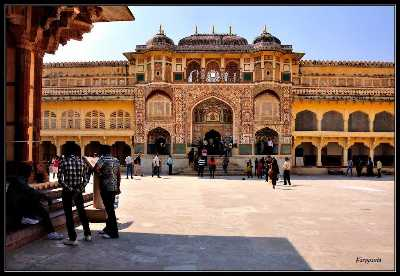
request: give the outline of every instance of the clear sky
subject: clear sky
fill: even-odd
[[[91,32],[83,35],[83,41],[70,40],[65,46],[60,45],[55,55],[46,54],[43,62],[76,61],[114,60],[125,60],[123,52],[134,51],[136,45],[142,45],[158,32],[161,23],[166,33],[177,44],[181,38],[193,34],[197,24],[199,33],[210,33],[214,24],[216,33],[228,33],[230,24],[234,33],[247,39],[250,44],[262,30],[264,25],[271,34],[279,38],[283,44],[293,45],[293,51],[306,53],[303,59],[332,60],[359,60],[394,61],[394,45],[395,33],[394,6],[389,6],[217,6],[129,6],[135,17],[135,21],[127,22],[95,23]]]

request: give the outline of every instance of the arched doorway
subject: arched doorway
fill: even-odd
[[[316,166],[317,154],[317,148],[310,142],[304,142],[295,148],[295,157],[302,157],[303,159],[303,165],[306,166]],[[296,166],[300,165],[296,163]]]
[[[205,136],[204,140],[207,141],[206,144],[206,146],[208,154],[213,155],[219,155],[223,154],[223,150],[224,148],[222,144],[221,143],[221,134],[217,131],[213,129],[212,129],[205,134]]]
[[[66,153],[66,147],[71,146],[72,150],[73,148],[73,153],[78,156],[81,156],[81,147],[74,141],[68,141],[63,145],[61,147],[61,155],[65,155]]]
[[[125,165],[125,158],[129,155],[131,155],[131,148],[123,141],[116,141],[112,146],[112,155],[118,159],[120,163],[121,164]]]
[[[212,154],[222,154],[223,150],[222,143],[226,144],[233,143],[233,110],[228,104],[216,98],[212,97],[201,102],[194,107],[192,113],[192,146],[201,147],[205,140],[209,143],[207,140],[212,139],[213,145],[217,142],[221,143],[221,147],[217,146],[209,149],[215,153]]]
[[[260,130],[255,133],[255,154],[258,155],[263,155],[270,154],[274,155],[278,154],[279,142],[279,136],[277,132],[267,127]],[[273,143],[273,147],[272,152],[268,152],[268,138],[270,138],[271,139]]]
[[[354,161],[352,162],[356,162],[359,158],[364,164],[368,161],[369,153],[369,148],[362,143],[354,143],[348,150],[348,160],[352,159]]]
[[[171,137],[168,131],[160,127],[151,130],[148,134],[147,154],[153,154],[166,155],[170,154],[171,148],[170,150],[171,144]]]
[[[374,163],[378,161],[379,160],[381,161],[383,166],[393,166],[394,164],[394,147],[392,146],[388,143],[380,143],[374,150]]]
[[[343,148],[336,142],[329,142],[326,146],[322,148],[321,153],[321,162],[323,166],[340,166],[342,165],[343,157]]]
[[[101,143],[97,141],[91,141],[90,143],[85,146],[84,151],[84,155],[87,156],[93,157],[98,156],[100,156],[101,148]]]
[[[40,145],[40,152],[39,157],[40,155],[40,161],[48,161],[52,159],[52,158],[56,156],[57,152],[56,146],[49,141],[43,141]]]

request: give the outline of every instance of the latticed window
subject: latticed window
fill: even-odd
[[[105,129],[105,117],[103,112],[98,112],[100,111],[92,110],[94,111],[87,112],[85,118],[85,128],[94,128],[94,129],[98,128]]]
[[[374,131],[379,132],[389,132],[394,131],[394,116],[391,114],[385,111],[377,114],[376,114],[374,122]]]
[[[369,119],[368,114],[365,113],[360,111],[355,112],[351,113],[349,117],[348,128],[350,132],[366,132],[370,131],[369,128]]]
[[[280,103],[278,98],[270,93],[265,93],[261,95],[256,97],[255,102],[255,117],[257,121],[266,120],[279,120],[280,118]]]
[[[308,110],[304,110],[296,114],[295,123],[295,130],[298,131],[316,131],[318,127],[317,124],[317,118],[315,113]]]
[[[61,126],[61,128],[70,128],[79,129],[80,127],[80,113],[72,110],[69,110],[62,113]]]
[[[157,119],[161,119],[166,117],[170,117],[172,114],[172,106],[171,101],[168,97],[161,94],[159,94],[152,96],[147,102],[147,116],[148,118]]]
[[[131,124],[130,115],[128,112],[124,112],[123,110],[119,110],[111,113],[110,124],[110,128],[113,129],[127,129],[131,128]]]
[[[48,111],[44,111],[43,114],[43,122],[42,129],[55,129],[56,127],[56,114],[54,112]]]

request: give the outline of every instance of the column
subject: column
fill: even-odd
[[[154,81],[154,56],[151,56],[151,81]]]
[[[205,63],[205,58],[203,55],[201,58],[201,69],[205,69],[206,64]]]
[[[162,65],[162,81],[165,81],[165,77],[166,73],[165,74],[166,68],[166,58],[167,57],[163,56]]]
[[[81,143],[80,145],[81,149],[81,156],[84,156],[85,152],[84,150],[85,148],[85,144]]]
[[[344,132],[348,132],[348,128],[349,114],[346,112],[343,117],[344,119]]]
[[[240,73],[239,80],[241,81],[243,80],[243,76],[241,75],[243,75],[244,67],[244,59],[241,55],[240,60],[240,69],[239,67]]]
[[[263,82],[265,80],[264,71],[264,55],[262,55],[261,58],[261,66],[262,80]]]
[[[34,62],[34,79],[33,108],[33,120],[32,125],[33,129],[32,136],[33,143],[32,148],[32,159],[34,163],[39,162],[40,156],[39,158],[40,144],[40,134],[41,112],[41,104],[42,82],[42,73],[43,57],[44,53],[39,49],[35,51]]]
[[[369,131],[371,132],[375,131],[374,130],[373,126],[375,114],[369,114]]]
[[[276,58],[274,54],[273,57],[273,64],[272,69],[273,67],[273,72],[271,72],[272,74],[272,80],[275,81],[275,73],[276,67],[275,69],[276,65]]]
[[[182,66],[183,74],[183,78],[185,81],[188,77],[186,74],[186,57],[183,57],[182,60]],[[172,72],[174,70],[173,68]]]
[[[342,166],[347,166],[348,158],[348,150],[347,146],[344,146],[343,149],[343,161]]]
[[[317,149],[317,164],[315,164],[319,167],[320,167],[322,166],[321,157],[322,146],[320,144]]]
[[[60,156],[61,156],[61,145],[57,143],[56,144],[57,155]]]

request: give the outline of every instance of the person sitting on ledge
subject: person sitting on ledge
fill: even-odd
[[[28,185],[28,179],[32,173],[32,166],[27,163],[19,163],[14,165],[15,173],[12,172],[10,166],[7,170],[8,175],[6,180],[8,184],[6,187],[6,214],[7,218],[6,223],[8,230],[12,229],[13,230],[22,224],[36,224],[40,221],[36,219],[33,219],[37,217],[41,219],[47,233],[48,239],[53,240],[60,240],[65,237],[61,234],[56,232],[51,222],[48,211],[43,206],[41,202],[42,200],[47,201],[49,206],[52,204],[51,198],[40,192],[34,189]]]

